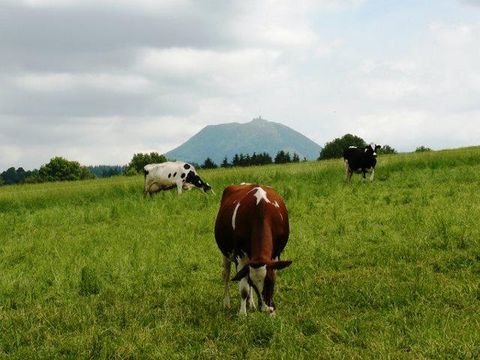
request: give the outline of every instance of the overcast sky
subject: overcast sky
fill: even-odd
[[[366,140],[390,145],[401,151],[411,151],[421,144],[438,149],[480,144],[480,0],[313,0],[271,1],[249,0],[233,1],[215,0],[0,0],[0,172],[11,166],[29,169],[39,167],[55,155],[86,164],[126,164],[135,152],[165,152],[181,144],[206,125],[230,122],[247,122],[258,116],[293,127],[320,144],[348,133],[360,135]]]

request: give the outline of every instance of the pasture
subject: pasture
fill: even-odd
[[[480,147],[454,150],[378,157],[375,182],[362,181],[356,174],[349,185],[343,182],[344,170],[341,160],[260,167],[204,170],[198,172],[217,192],[209,197],[196,190],[177,196],[176,191],[160,193],[150,199],[142,196],[143,177],[120,177],[92,181],[0,187],[0,359],[55,358],[266,359],[407,358],[480,358]],[[282,259],[294,260],[292,266],[278,272],[275,297],[278,315],[272,318],[263,313],[250,311],[246,317],[238,317],[239,298],[236,283],[231,285],[232,309],[223,309],[222,260],[213,236],[213,226],[224,186],[245,181],[271,185],[284,197],[290,215],[291,235]]]

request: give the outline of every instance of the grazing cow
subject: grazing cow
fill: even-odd
[[[374,177],[375,168],[376,162],[377,151],[382,146],[372,143],[365,147],[357,147],[351,146],[344,151],[343,155],[345,166],[346,176],[346,180],[350,181],[353,172],[358,173],[362,173],[364,179],[366,174],[366,173],[370,173],[370,180],[372,181]]]
[[[196,172],[194,167],[187,163],[178,161],[176,162],[167,162],[156,164],[149,164],[144,166],[144,173],[145,177],[144,186],[144,196],[163,190],[168,190],[176,187],[179,195],[184,190],[189,190],[195,187],[201,189],[205,192],[212,189],[208,183],[203,182]]]
[[[239,288],[241,297],[240,314],[246,314],[247,302],[251,308],[256,308],[253,300],[252,287],[257,294],[259,309],[274,314],[275,306],[273,302],[274,285],[277,271],[290,265],[292,261],[280,261],[279,257],[287,243],[289,235],[289,227],[288,212],[282,199],[272,188],[254,184],[236,185],[229,186],[224,190],[215,226],[215,236],[217,244],[223,255],[224,269],[223,273],[224,285],[224,306],[230,308],[229,282],[231,263],[235,261],[237,273],[231,281],[239,281]]]

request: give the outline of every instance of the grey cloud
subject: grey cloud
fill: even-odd
[[[3,6],[0,27],[0,51],[7,55],[0,58],[1,68],[27,68],[32,71],[58,69],[74,71],[102,64],[124,66],[133,61],[133,53],[128,53],[139,47],[208,47],[227,46],[230,35],[224,21],[227,16],[219,11],[202,12],[194,8],[182,14],[162,13],[127,12],[121,9],[93,8],[33,8],[18,6]]]
[[[475,6],[480,6],[480,0],[458,0],[462,3]]]

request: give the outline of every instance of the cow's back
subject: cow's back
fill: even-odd
[[[282,198],[272,189],[255,184],[235,185],[229,186],[224,190],[215,226],[215,236],[217,244],[224,255],[228,257],[244,252],[250,256],[252,241],[254,245],[263,239],[263,236],[256,233],[260,232],[266,232],[266,236],[274,237],[275,248],[273,252],[274,257],[279,255],[285,246],[289,235],[288,213]],[[261,239],[255,239],[257,234]]]
[[[349,167],[353,170],[368,169],[375,167],[376,163],[376,158],[366,151],[366,148],[348,147],[350,148],[345,149],[343,156],[344,160],[348,162]]]

